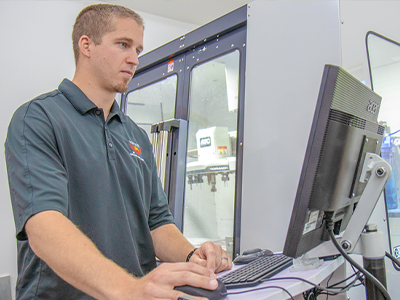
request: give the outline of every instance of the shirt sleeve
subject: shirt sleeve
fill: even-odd
[[[167,198],[162,188],[161,182],[155,171],[156,178],[153,179],[153,187],[151,207],[150,206],[149,227],[151,231],[163,225],[174,223],[173,217],[169,209],[168,204]]]
[[[13,209],[16,229],[16,235],[18,240],[23,240],[27,239],[24,227],[27,220],[33,215],[46,210],[56,210],[67,216],[68,210],[68,188],[66,172],[57,145],[57,141],[50,121],[47,116],[45,111],[40,105],[38,100],[23,105],[16,111],[10,123],[5,144],[5,153],[11,200]]]

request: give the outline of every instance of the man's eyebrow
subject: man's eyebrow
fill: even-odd
[[[130,44],[133,44],[134,42],[135,41],[131,38],[125,37],[118,37],[114,39],[116,40],[114,41],[119,42],[126,42]],[[143,45],[139,45],[137,48],[139,51],[140,52],[144,51],[143,50]]]
[[[117,41],[123,41],[133,43],[133,39],[125,37],[119,37],[114,39]]]

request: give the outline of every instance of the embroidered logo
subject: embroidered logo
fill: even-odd
[[[139,144],[132,142],[134,141],[129,141],[129,144],[130,148],[134,151],[129,154],[132,156],[134,156],[138,158],[143,161],[143,160],[140,156],[142,150],[140,146],[141,145],[137,145]]]
[[[136,145],[132,145],[130,141],[130,144],[129,144],[132,149],[134,150],[137,155],[139,155],[141,152],[141,148],[140,148]]]

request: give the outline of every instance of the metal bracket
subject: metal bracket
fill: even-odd
[[[392,174],[392,170],[389,164],[382,158],[376,154],[372,153],[367,153],[365,158],[363,167],[360,178],[361,182],[368,181],[355,210],[350,220],[342,237],[340,244],[347,253],[353,253],[361,235],[377,203],[387,181]],[[369,179],[367,179],[369,174],[370,174]]]
[[[392,173],[392,170],[390,166],[383,158],[376,154],[367,152],[365,158],[364,163],[360,177],[360,181],[367,181],[365,188],[359,200],[356,208],[345,230],[341,236],[337,237],[338,242],[346,253],[363,254],[362,243],[360,243],[360,238],[369,219],[377,203],[385,185]],[[331,241],[327,241],[306,253],[310,257],[322,257],[340,254]]]

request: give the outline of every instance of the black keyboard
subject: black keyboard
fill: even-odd
[[[283,254],[273,254],[275,255],[264,256],[260,257],[253,261],[219,278],[225,285],[227,289],[242,288],[255,286],[292,265],[292,258],[288,257]]]

